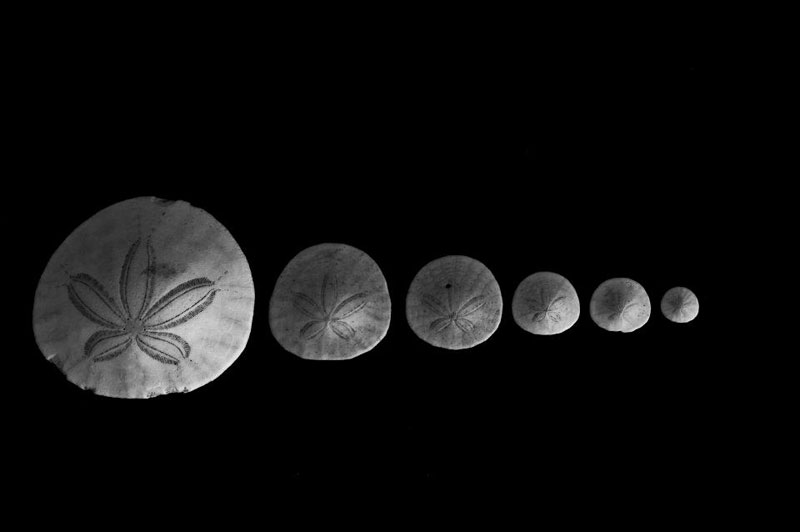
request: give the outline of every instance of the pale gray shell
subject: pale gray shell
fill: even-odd
[[[498,284],[489,269],[479,261],[465,256],[447,256],[431,262],[421,269],[411,283],[406,300],[406,316],[410,326],[417,336],[432,345],[448,349],[463,349],[472,347],[487,340],[498,328],[502,314],[502,297]]]
[[[593,294],[590,304],[590,314],[594,322],[603,329],[616,332],[632,332],[640,328],[648,321],[651,311],[651,307],[649,298],[643,287],[635,281],[625,278],[614,278],[601,283]]]
[[[537,272],[524,279],[517,288],[514,294],[512,302],[512,312],[515,322],[523,329],[536,335],[554,335],[565,331],[576,323],[580,314],[580,305],[576,291],[571,283],[564,277],[554,272]]]
[[[210,214],[183,201],[174,202],[144,197],[122,201],[98,212],[71,233],[52,256],[38,284],[34,301],[33,326],[37,343],[44,356],[59,367],[73,383],[101,395],[124,398],[145,398],[167,393],[192,391],[216,378],[235,361],[245,347],[251,330],[254,304],[254,285],[246,257],[228,231]]]
[[[270,302],[269,321],[272,334],[284,349],[302,358],[320,360],[337,360],[350,359],[369,351],[381,341],[388,331],[391,315],[391,303],[385,278],[375,261],[362,251],[344,244],[325,243],[313,246],[302,251],[289,262],[277,280]]]
[[[661,311],[666,318],[676,323],[686,323],[696,318],[699,312],[699,302],[695,294],[687,288],[683,287],[674,287],[667,291],[664,295],[661,301]]]

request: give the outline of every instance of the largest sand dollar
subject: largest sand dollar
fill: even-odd
[[[502,296],[497,282],[491,272],[483,263],[467,256],[446,256],[429,263],[420,270],[412,281],[406,300],[406,316],[412,330],[424,341],[434,346],[453,350],[470,348],[487,340],[498,328],[502,313]]]
[[[302,358],[320,360],[337,360],[350,359],[369,351],[383,339],[388,329],[391,315],[391,303],[385,279],[378,265],[364,252],[346,244],[325,243],[313,246],[302,251],[289,262],[277,280],[270,302],[269,321],[274,338],[288,351]]]
[[[254,288],[250,270],[244,254],[228,231],[208,213],[183,201],[172,202],[151,198],[135,198],[106,207],[74,230],[54,253],[41,277],[35,296],[33,322],[36,340],[44,356],[59,367],[71,382],[105,396],[128,398],[150,397],[166,393],[191,391],[216,378],[235,361],[246,345],[251,330],[254,302]]]

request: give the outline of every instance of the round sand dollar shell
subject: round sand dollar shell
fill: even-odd
[[[632,332],[640,328],[648,321],[651,311],[649,298],[643,287],[637,282],[627,278],[614,278],[601,283],[593,294],[590,304],[590,314],[594,322],[602,328],[614,332]]]
[[[326,243],[313,246],[302,251],[289,262],[277,280],[270,302],[269,321],[272,334],[284,349],[304,359],[323,360],[341,360],[354,358],[374,348],[386,335],[391,319],[391,303],[385,278],[375,261],[364,252],[345,244]]]
[[[674,287],[667,291],[664,295],[661,301],[661,311],[666,318],[676,323],[686,323],[693,320],[697,315],[699,311],[699,302],[695,294],[687,288],[683,287]]]
[[[33,316],[34,333],[41,352],[75,384],[103,396],[126,398],[146,398],[168,393],[191,391],[215,379],[236,360],[246,345],[250,333],[254,306],[254,289],[251,273],[243,252],[228,231],[208,213],[185,202],[143,197],[124,201],[101,210],[73,231],[54,253],[42,275],[36,291]]]
[[[579,300],[573,285],[564,277],[554,272],[537,272],[524,279],[517,288],[514,294],[512,302],[512,313],[515,321],[523,329],[536,335],[551,335],[564,332],[577,322],[580,312]]]
[[[465,256],[448,256],[431,261],[417,273],[410,286],[406,302],[406,316],[412,330],[424,341],[434,346],[453,350],[470,348],[487,340],[498,328],[502,313],[502,297],[498,284],[489,269],[479,261]]]

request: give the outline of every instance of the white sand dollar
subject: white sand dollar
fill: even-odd
[[[699,311],[699,302],[695,294],[687,288],[683,287],[674,287],[667,291],[664,295],[661,301],[661,311],[666,318],[676,323],[686,323],[695,319]]]
[[[498,328],[502,314],[502,297],[498,284],[489,269],[479,261],[465,256],[448,256],[432,261],[421,269],[412,281],[406,300],[406,316],[412,330],[424,341],[434,346],[453,350],[469,348],[486,341]]]
[[[640,328],[648,321],[651,311],[649,298],[644,289],[639,283],[627,278],[614,278],[601,283],[594,293],[590,303],[590,314],[594,322],[603,329],[615,332],[632,332]]]
[[[549,335],[558,334],[567,330],[577,322],[580,312],[579,300],[573,285],[564,277],[554,272],[537,272],[524,279],[517,288],[514,294],[512,302],[512,311],[515,322],[526,331],[539,335]]]
[[[289,262],[277,280],[270,302],[269,321],[272,334],[284,349],[302,358],[318,360],[338,360],[351,359],[372,349],[384,338],[390,325],[391,303],[385,278],[375,261],[362,251],[345,244],[326,243],[313,246],[302,251]]]
[[[233,363],[245,347],[252,326],[254,290],[250,269],[243,253],[229,232],[208,213],[183,201],[172,202],[151,198],[134,198],[103,209],[73,231],[52,256],[38,284],[34,302],[33,325],[37,343],[44,356],[59,367],[72,383],[101,395],[124,398],[145,398],[167,393],[191,391],[216,378]]]

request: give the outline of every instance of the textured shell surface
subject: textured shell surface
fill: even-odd
[[[561,333],[567,330],[577,322],[580,314],[580,306],[577,292],[573,286],[566,278],[559,274],[551,272],[537,272],[524,279],[518,286],[514,294],[512,302],[512,312],[515,322],[523,329],[536,335],[552,335]]]
[[[41,352],[75,384],[103,396],[123,398],[146,398],[168,393],[191,391],[217,378],[235,361],[245,348],[251,330],[255,297],[252,277],[245,255],[227,229],[207,212],[182,201],[168,201],[142,196],[117,203],[96,213],[72,232],[53,254],[41,277],[35,293],[33,316],[34,335]]]
[[[615,332],[632,332],[642,327],[649,320],[651,309],[649,297],[643,287],[637,282],[628,278],[614,278],[601,283],[593,294],[590,304],[590,314],[594,322],[603,329]]]
[[[686,323],[691,321],[696,318],[699,312],[699,302],[697,297],[690,289],[683,287],[674,287],[667,291],[662,298],[660,307],[663,315],[669,320],[676,323]]]
[[[270,300],[269,321],[272,334],[284,349],[304,359],[323,360],[342,360],[351,359],[373,349],[387,334],[391,318],[391,302],[385,277],[376,262],[364,252],[347,244],[323,243],[303,250],[290,260],[278,278]]]
[[[409,325],[418,337],[434,346],[453,350],[470,348],[487,340],[497,329],[501,320],[503,303],[500,288],[490,270],[478,260],[464,256],[446,256],[430,262],[419,271],[411,283],[406,299],[406,315]]]

